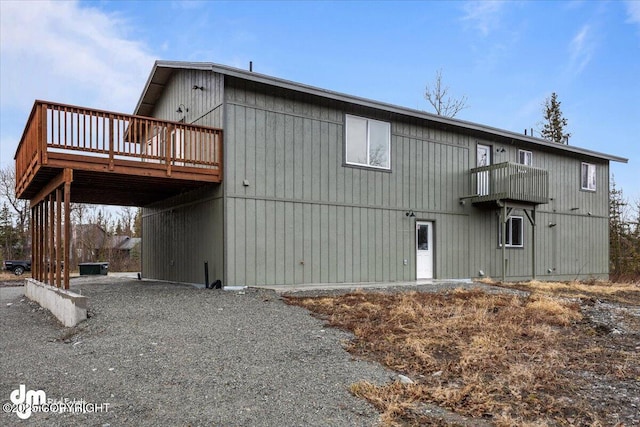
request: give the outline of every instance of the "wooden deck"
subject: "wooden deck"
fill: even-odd
[[[509,162],[478,167],[471,170],[471,187],[475,194],[470,197],[473,204],[494,206],[498,202],[513,202],[528,205],[544,204],[549,202],[549,182],[548,171],[542,169]]]
[[[222,130],[211,128],[67,105],[36,101],[33,108],[16,153],[16,192],[18,197],[32,200],[56,177],[65,169],[73,170],[71,201],[102,204],[142,206],[209,183],[220,183],[222,178]]]

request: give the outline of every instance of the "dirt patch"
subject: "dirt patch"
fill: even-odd
[[[370,401],[382,412],[383,423],[390,425],[462,425],[419,410],[424,403],[435,404],[475,420],[500,426],[585,425],[610,425],[627,426],[640,424],[640,351],[639,306],[626,304],[636,301],[638,289],[625,288],[624,304],[620,304],[619,293],[609,294],[608,300],[600,300],[592,287],[590,295],[568,299],[548,291],[536,290],[529,296],[490,294],[480,290],[429,293],[411,292],[407,293],[355,292],[344,295],[315,298],[285,297],[289,303],[306,307],[333,326],[350,331],[356,336],[347,347],[353,354],[379,362],[411,379],[378,386],[365,382],[352,384],[351,392]],[[574,294],[586,291],[577,289],[562,291]]]

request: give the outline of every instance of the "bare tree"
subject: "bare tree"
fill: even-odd
[[[435,82],[432,85],[426,84],[425,96],[426,100],[432,105],[437,115],[454,118],[458,112],[467,107],[467,97],[463,95],[461,98],[451,98],[449,95],[449,87],[443,84],[442,79],[442,71],[441,69],[436,72]]]
[[[20,248],[17,255],[21,257],[28,257],[29,229],[30,206],[28,200],[18,199],[15,192],[16,180],[15,167],[12,165],[0,169],[0,198],[4,199],[11,207],[14,213],[16,233],[18,240],[18,244]]]
[[[130,207],[121,207],[120,209],[118,221],[121,225],[121,232],[126,235],[130,236],[133,232],[134,225],[136,214],[135,208]]]

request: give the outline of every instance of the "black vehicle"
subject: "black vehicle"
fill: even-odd
[[[22,275],[26,271],[31,271],[31,260],[5,260],[3,263],[3,268],[4,270],[13,272],[16,275]]]

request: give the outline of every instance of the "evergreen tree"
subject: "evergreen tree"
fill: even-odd
[[[1,252],[2,259],[6,260],[15,258],[15,249],[17,242],[18,234],[13,224],[12,215],[7,204],[3,202],[3,206],[0,210],[0,241],[2,253]]]
[[[609,200],[609,233],[610,255],[610,274],[614,280],[637,280],[640,275],[640,228],[637,223],[640,222],[640,202],[637,207],[638,211],[636,214],[637,218],[629,219],[628,205],[624,197],[622,190],[617,188],[613,177],[612,176]]]
[[[142,237],[142,209],[138,208],[134,219],[133,226],[133,237]]]
[[[545,100],[544,107],[544,120],[542,128],[540,132],[543,138],[557,143],[568,144],[568,139],[572,135],[564,130],[568,123],[566,118],[564,118],[561,109],[561,102],[557,99],[557,95],[554,91],[550,97]]]
[[[610,263],[610,273],[615,276],[621,275],[623,271],[623,236],[624,232],[623,221],[623,208],[625,204],[621,188],[617,190],[614,178],[612,176],[609,200],[609,241]]]

